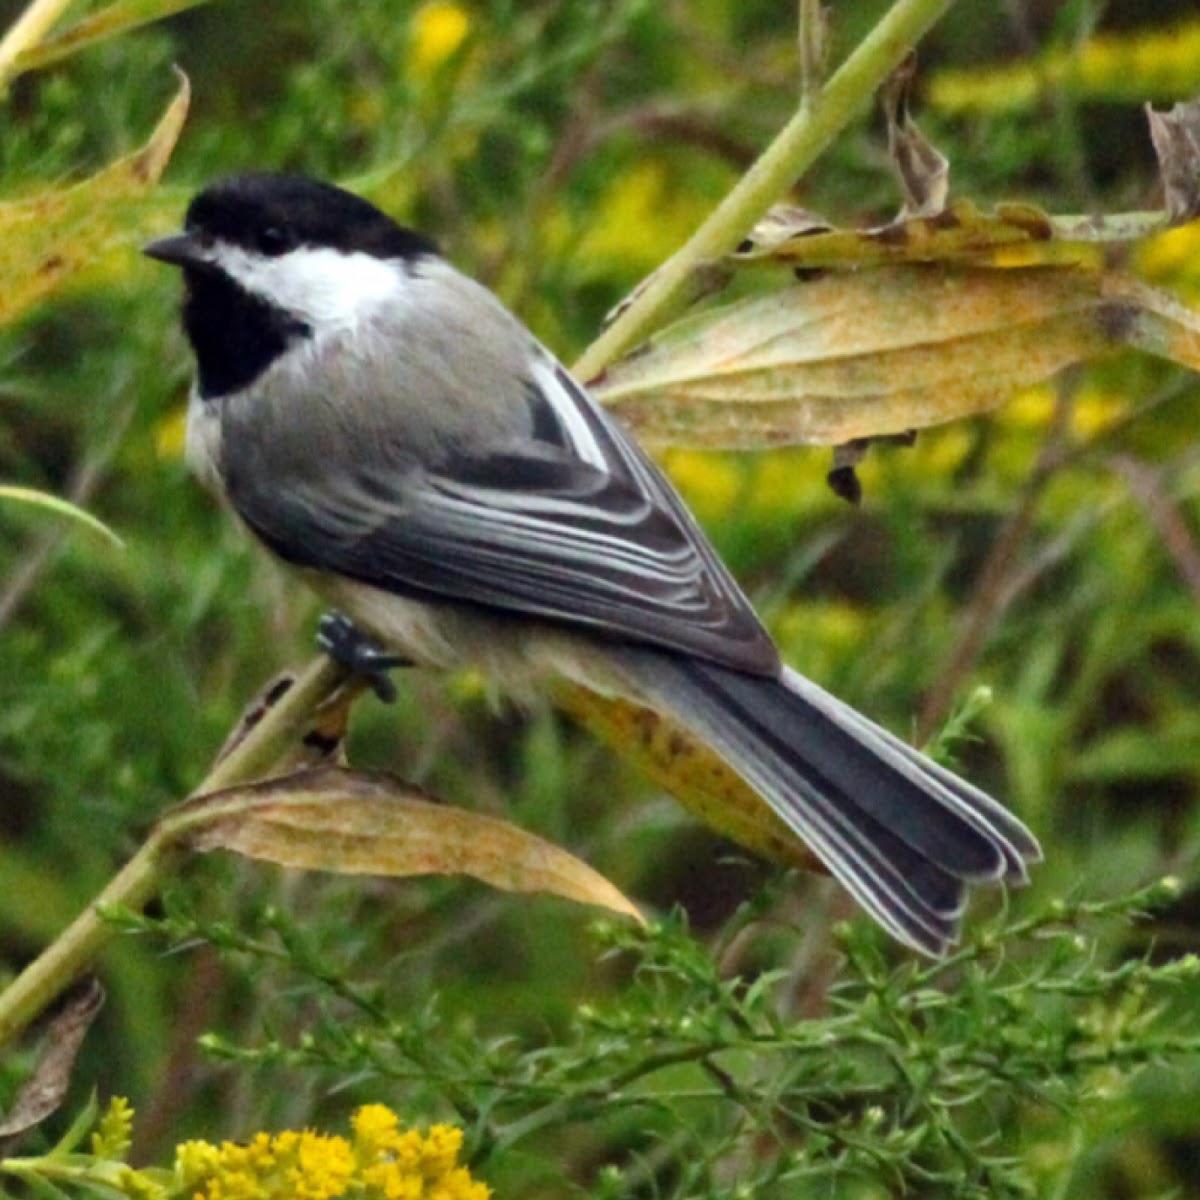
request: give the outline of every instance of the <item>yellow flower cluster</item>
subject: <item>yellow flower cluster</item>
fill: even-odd
[[[409,67],[413,74],[426,80],[454,55],[469,34],[471,25],[469,13],[463,6],[450,0],[429,0],[414,13],[411,26],[411,49]]]
[[[826,457],[810,448],[789,448],[750,455],[737,455],[688,450],[672,449],[662,456],[663,464],[692,509],[703,522],[719,523],[735,513],[745,521],[778,521],[826,506],[830,495],[824,481],[824,472],[829,468]]]
[[[989,69],[948,70],[936,73],[929,81],[928,97],[932,106],[946,112],[977,111],[1011,111],[1029,108],[1048,89],[1064,89],[1077,96],[1100,99],[1140,101],[1176,99],[1193,93],[1200,85],[1200,20],[1192,19],[1163,28],[1096,36],[1069,50],[1053,49],[1031,61],[1008,63]]]
[[[113,1098],[99,1120],[91,1138],[91,1151],[96,1158],[122,1159],[131,1145],[134,1114],[134,1110],[126,1098],[117,1096]]]
[[[1200,224],[1194,221],[1143,240],[1137,245],[1135,263],[1140,274],[1151,282],[1167,284],[1191,301],[1200,298]]]
[[[196,1200],[332,1200],[343,1196],[366,1200],[486,1200],[491,1193],[485,1185],[473,1180],[466,1168],[456,1165],[462,1142],[462,1131],[446,1125],[435,1125],[427,1135],[399,1129],[397,1116],[383,1105],[367,1105],[353,1114],[351,1139],[308,1131],[286,1131],[273,1135],[261,1133],[247,1144],[191,1141],[177,1147],[175,1172],[178,1189]]]

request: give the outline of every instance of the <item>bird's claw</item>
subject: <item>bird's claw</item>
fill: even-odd
[[[340,612],[333,611],[324,614],[320,619],[316,640],[318,647],[332,659],[351,673],[364,679],[383,702],[390,703],[396,700],[397,690],[387,672],[393,669],[411,664],[404,656],[386,652],[374,639],[364,632],[348,617]]]

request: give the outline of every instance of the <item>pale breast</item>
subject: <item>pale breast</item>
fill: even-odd
[[[468,668],[480,671],[497,693],[524,701],[540,693],[548,679],[565,678],[603,694],[635,698],[640,694],[632,679],[625,676],[619,656],[607,655],[585,635],[532,619],[450,602],[429,602],[390,593],[347,578],[305,570],[301,572],[312,589],[390,649],[410,659],[414,664],[445,670]]]
[[[204,487],[217,496],[224,498],[224,489],[218,467],[218,457],[220,452],[221,432],[219,401],[207,401],[200,398],[197,388],[193,387],[188,408],[185,442],[185,459],[189,468]]]

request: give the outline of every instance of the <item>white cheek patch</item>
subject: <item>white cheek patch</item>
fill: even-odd
[[[278,257],[267,257],[229,246],[221,251],[220,266],[247,291],[288,312],[315,328],[354,327],[387,300],[393,300],[403,276],[394,264],[362,252],[345,253],[329,248],[302,247]]]

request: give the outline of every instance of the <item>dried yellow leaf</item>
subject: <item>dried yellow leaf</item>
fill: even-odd
[[[574,685],[564,684],[556,690],[556,700],[564,710],[619,751],[622,757],[636,764],[706,826],[770,861],[824,873],[823,864],[752,788],[713,751],[656,712],[619,699],[608,698]]]
[[[1164,295],[1120,276],[1066,267],[996,269],[909,264],[855,272],[841,271],[697,313],[671,326],[638,353],[610,368],[593,386],[600,398],[645,441],[702,448],[753,448],[794,443],[836,444],[948,422],[995,408],[1017,391],[1116,347],[1132,344],[1193,366],[1200,316]]]
[[[12,322],[135,231],[139,221],[132,203],[151,189],[159,180],[182,128],[188,110],[189,86],[185,76],[180,75],[180,87],[146,144],[136,152],[113,163],[95,175],[75,185],[0,204],[0,325]]]
[[[170,832],[200,851],[222,849],[285,866],[342,873],[403,877],[425,875],[466,875],[503,890],[523,893],[546,892],[586,904],[598,905],[642,921],[634,904],[600,874],[560,848],[501,819],[437,803],[391,777],[330,767],[300,770],[283,777],[220,791],[188,802],[166,818]]]

